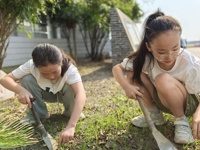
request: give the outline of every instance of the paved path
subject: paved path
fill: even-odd
[[[198,57],[200,58],[200,47],[195,47],[193,48],[187,48],[188,51],[190,51]]]
[[[1,85],[0,86],[0,105],[1,107],[1,103],[5,100],[6,100],[10,99],[14,97],[15,93],[9,90],[8,90]],[[1,78],[7,74],[1,70],[0,71],[0,78]]]

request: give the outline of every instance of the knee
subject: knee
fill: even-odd
[[[149,83],[150,81],[150,80],[147,74],[145,73],[141,73],[141,76],[140,76],[143,83]]]
[[[25,87],[28,85],[32,84],[37,81],[35,79],[33,76],[34,75],[28,74],[30,75],[27,75],[21,78],[20,80],[20,84]]]
[[[136,84],[137,82],[132,80],[133,78],[134,73],[130,71],[127,73],[127,81],[132,84]],[[145,84],[146,83],[150,83],[150,80],[147,74],[142,72],[140,76],[143,83]]]
[[[71,86],[66,83],[65,83],[62,89],[63,92],[67,91],[68,92],[73,92],[73,90]]]
[[[157,89],[161,89],[159,88],[164,89],[166,86],[167,85],[171,82],[169,81],[171,76],[170,75],[166,73],[161,73],[163,74],[158,74],[160,75],[156,76],[155,81],[155,85]]]

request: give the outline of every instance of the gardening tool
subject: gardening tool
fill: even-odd
[[[49,150],[56,150],[58,146],[58,144],[53,138],[46,130],[41,122],[39,117],[35,109],[35,102],[34,104],[35,99],[31,98],[31,101],[32,105],[31,110],[33,114],[34,118],[36,122],[37,127],[42,136],[43,139]]]
[[[138,96],[137,98],[140,106],[143,112],[152,133],[157,143],[160,150],[177,150],[175,146],[166,138],[159,132],[155,126],[153,121],[152,120],[150,116],[150,114],[147,109],[144,105],[143,99],[142,98]]]

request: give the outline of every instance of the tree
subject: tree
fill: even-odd
[[[104,0],[100,0],[96,1],[92,0],[85,0],[85,7],[79,22],[79,27],[82,34],[83,40],[87,51],[90,58],[95,61],[96,60],[101,60],[103,50],[107,42],[109,37],[110,27],[110,14],[109,12],[110,8],[114,7],[118,7],[120,9],[126,14],[135,20],[138,20],[143,14],[135,0],[109,0],[111,1]],[[89,39],[90,42],[86,41]],[[87,44],[90,43],[90,45]]]
[[[137,22],[138,22],[140,18],[144,15],[143,11],[140,9],[139,4],[135,1],[137,0],[113,0],[113,7],[117,7],[121,10],[134,21]]]
[[[51,16],[50,18],[51,22],[57,25],[58,26],[60,26],[67,41],[67,44],[69,51],[70,56],[74,58],[76,61],[77,56],[76,37],[76,28],[78,23],[81,10],[81,0],[60,0],[58,4],[54,14],[51,13],[53,12],[48,12],[47,15]]]
[[[62,30],[66,38],[69,50],[71,56],[76,59],[77,55],[76,40],[75,33],[77,26],[79,27],[85,47],[88,55],[93,61],[100,60],[106,43],[107,43],[109,37],[110,27],[110,15],[109,10],[113,7],[119,7],[122,11],[135,20],[139,19],[142,14],[140,9],[138,5],[135,1],[129,0],[97,0],[99,1],[93,0],[60,0],[59,4],[54,15],[52,15],[51,20],[55,23],[62,27]],[[51,16],[51,12],[48,12],[48,15]]]
[[[13,31],[21,24],[23,24],[24,21],[27,21],[31,23],[36,23],[38,18],[38,15],[42,13],[45,13],[46,11],[45,3],[48,1],[48,2],[56,4],[57,3],[53,0],[0,0],[0,46],[0,68],[1,70],[2,66],[4,60],[6,56],[6,52],[9,44],[9,38]]]

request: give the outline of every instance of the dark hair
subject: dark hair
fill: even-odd
[[[47,64],[57,64],[62,66],[61,75],[62,77],[64,74],[67,70],[71,62],[72,63],[75,65],[75,63],[73,59],[71,57],[64,53],[64,51],[60,49],[56,46],[48,43],[43,43],[45,44],[40,44],[36,46],[32,53],[32,57],[34,64],[37,68],[40,67],[44,67],[49,65]]]
[[[140,84],[143,84],[140,76],[141,76],[142,69],[145,61],[146,56],[150,57],[150,61],[149,65],[153,59],[154,61],[152,53],[148,51],[147,46],[146,48],[146,43],[148,43],[148,44],[152,42],[152,40],[159,36],[161,34],[170,30],[179,31],[181,36],[182,29],[178,21],[175,19],[169,16],[165,16],[164,13],[159,10],[149,16],[146,21],[144,25],[144,28],[142,40],[137,51],[128,56],[128,58],[130,58],[134,57],[133,66],[133,70],[134,74],[132,80]]]

